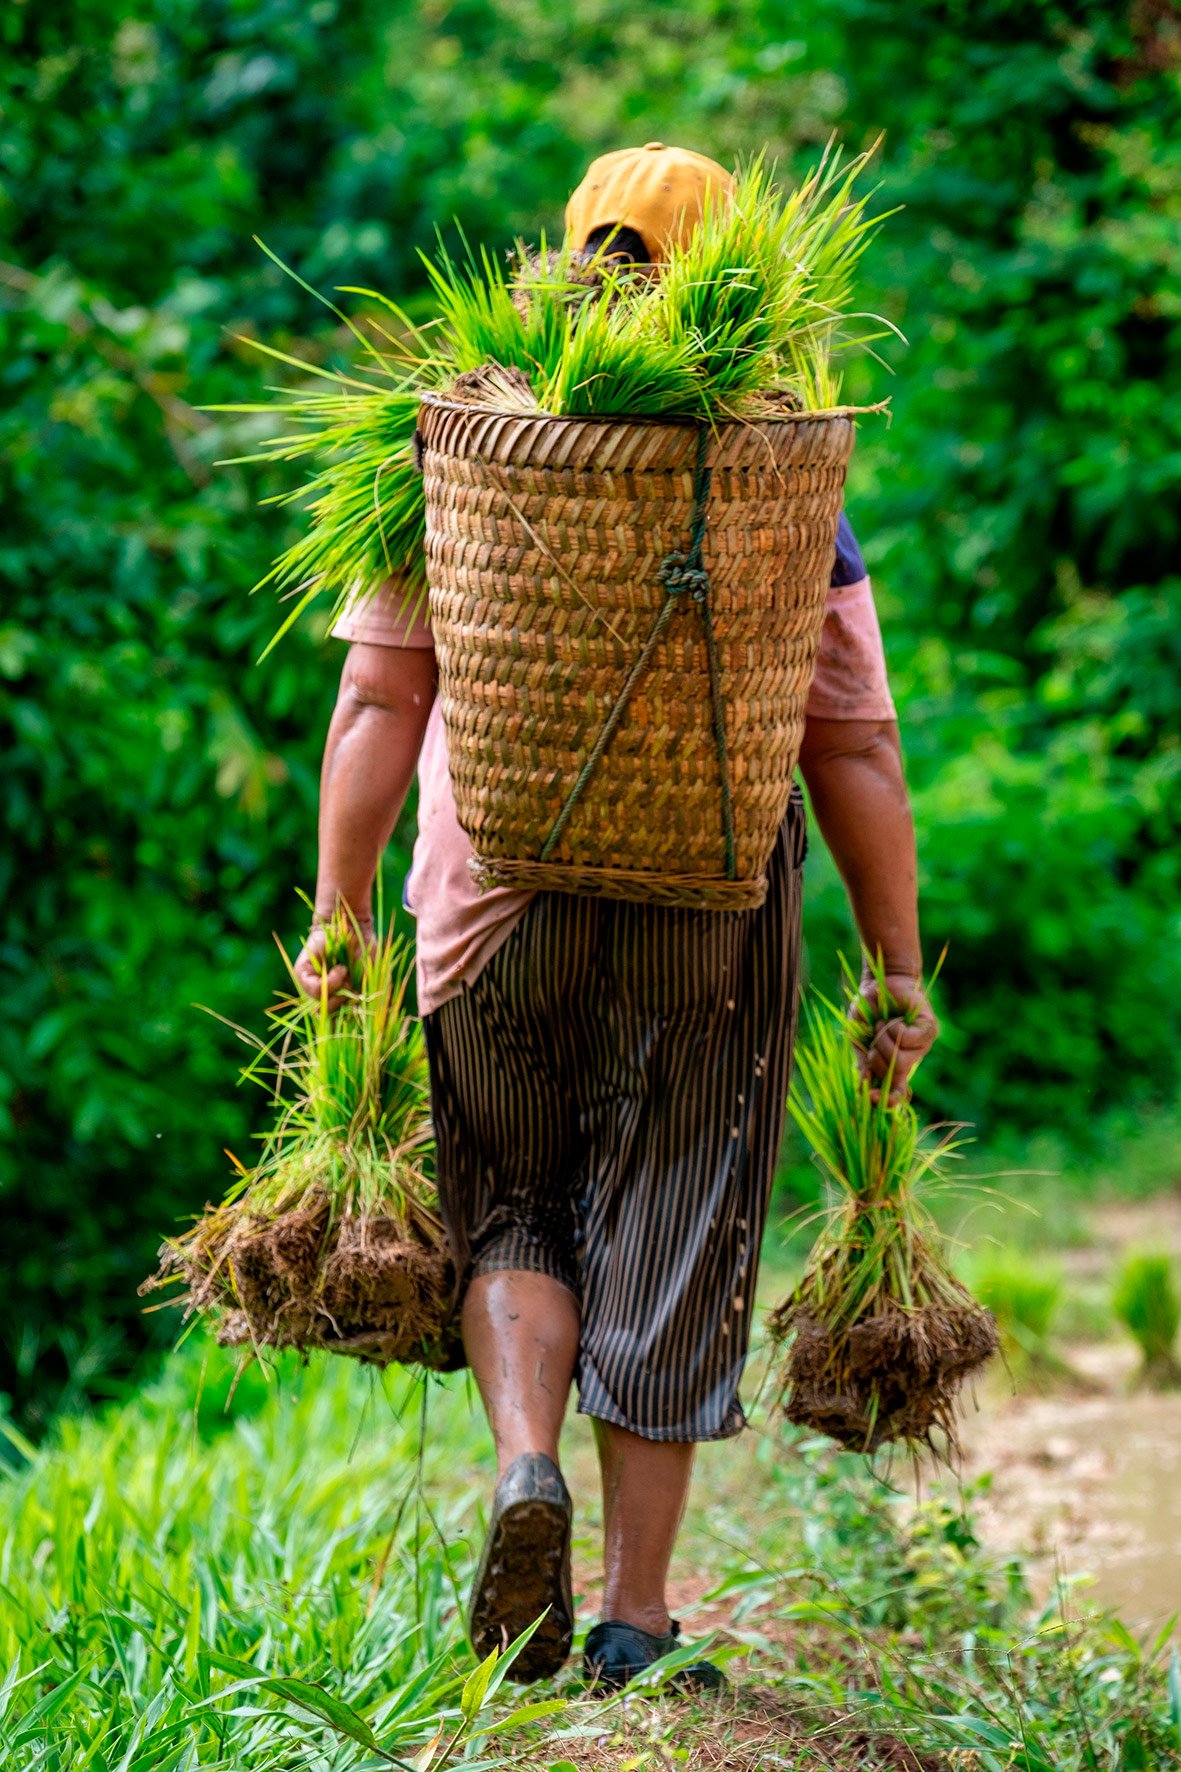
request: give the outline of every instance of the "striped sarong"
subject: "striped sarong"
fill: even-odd
[[[780,834],[764,906],[748,912],[686,911],[543,892],[471,986],[425,1017],[442,1205],[463,1286],[476,1274],[509,1270],[543,1272],[571,1289],[581,1301],[580,1411],[654,1440],[699,1441],[732,1436],[745,1424],[737,1392],[749,1340],[759,1251],[783,1123],[797,1001],[805,814],[797,793]]]

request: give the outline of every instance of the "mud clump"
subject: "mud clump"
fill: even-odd
[[[943,1303],[910,1310],[893,1305],[836,1333],[803,1304],[790,1299],[771,1320],[775,1337],[793,1336],[783,1369],[784,1412],[790,1422],[822,1432],[848,1448],[870,1454],[889,1441],[931,1446],[933,1430],[940,1430],[953,1450],[956,1445],[955,1408],[961,1385],[999,1349],[999,1338],[994,1317],[965,1293],[962,1304]]]
[[[196,1233],[161,1250],[161,1271],[142,1291],[179,1279],[183,1286],[185,1311],[213,1314],[217,1341],[225,1346],[319,1349],[348,1355],[382,1367],[395,1360],[449,1370],[463,1364],[462,1348],[454,1321],[455,1273],[448,1247],[408,1237],[404,1226],[386,1216],[362,1212],[333,1215],[325,1195],[314,1194],[298,1206],[271,1219],[226,1207],[210,1209]]]

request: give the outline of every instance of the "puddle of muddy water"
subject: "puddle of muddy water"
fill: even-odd
[[[979,1525],[990,1544],[1031,1557],[1033,1581],[1042,1594],[1052,1589],[1056,1573],[1093,1575],[1092,1600],[1117,1612],[1130,1629],[1157,1630],[1181,1607],[1181,1394],[1139,1393],[1128,1396],[1062,1397],[1010,1401],[966,1423],[967,1475],[990,1469],[995,1480],[979,1509]]]

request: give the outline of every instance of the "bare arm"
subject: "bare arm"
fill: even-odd
[[[884,1077],[893,1059],[894,1073],[891,1100],[902,1098],[909,1074],[934,1041],[939,1029],[921,987],[922,960],[917,903],[917,870],[914,826],[903,770],[898,728],[895,721],[849,721],[809,718],[800,760],[819,826],[845,884],[862,942],[871,955],[881,954],[891,995],[919,1016],[910,1027],[898,1017],[884,1023],[873,1043],[866,1068],[876,1082]],[[873,1001],[877,994],[871,977],[863,977],[863,990]]]
[[[367,936],[372,927],[372,888],[380,855],[392,832],[412,781],[435,692],[436,668],[433,651],[357,643],[348,649],[322,763],[319,826],[319,862],[315,901],[316,924],[296,963],[296,975],[306,991],[318,996],[323,983],[316,967],[325,947],[322,924],[340,904],[348,909]],[[346,982],[345,967],[336,967],[326,978],[330,999]]]

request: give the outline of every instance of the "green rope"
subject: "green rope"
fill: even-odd
[[[630,698],[682,596],[687,593],[701,608],[708,663],[715,743],[720,769],[726,878],[736,878],[736,852],[733,825],[733,811],[719,665],[710,598],[710,580],[702,558],[712,471],[708,462],[709,432],[703,427],[698,430],[694,486],[694,507],[688,552],[669,552],[658,567],[658,577],[665,590],[665,599],[599,735],[568,794],[542,850],[540,860],[548,861],[557,845],[573,811],[617,730]]]

